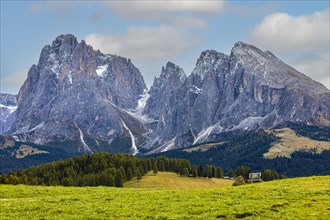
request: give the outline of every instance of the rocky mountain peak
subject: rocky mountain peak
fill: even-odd
[[[235,44],[233,48],[232,47],[231,55],[236,57],[243,62],[245,61],[243,60],[249,61],[253,61],[253,63],[257,63],[256,62],[260,63],[269,62],[273,62],[277,60],[275,56],[273,55],[262,51],[256,47],[252,45],[244,43],[240,41],[236,43]]]
[[[283,121],[302,122],[317,125],[330,124],[330,93],[325,87],[309,78],[283,62],[269,51],[264,52],[254,46],[241,42],[235,44],[229,56],[214,50],[206,50],[201,53],[194,69],[188,78],[185,73],[178,65],[168,61],[162,68],[160,75],[156,77],[148,93],[141,73],[128,58],[105,54],[95,50],[83,41],[79,43],[72,34],[58,36],[52,44],[43,47],[38,65],[33,65],[29,71],[27,79],[22,87],[18,96],[17,118],[9,131],[23,140],[41,144],[60,140],[77,146],[86,151],[115,151],[118,144],[123,144],[127,148],[119,146],[120,151],[138,153],[138,147],[157,148],[154,152],[167,150],[211,141],[213,134],[239,129],[247,130],[272,128]]]
[[[171,62],[167,62],[164,68],[163,65],[160,76],[155,78],[153,84],[150,89],[149,93],[151,98],[149,98],[147,102],[144,110],[144,114],[148,114],[150,118],[158,119],[166,104],[168,100],[171,96],[176,90],[181,88],[186,81],[187,77],[185,73],[182,68],[178,66]]]
[[[70,34],[65,34],[61,35],[57,37],[56,38],[52,43],[52,47],[55,48],[55,47],[71,45],[75,47],[78,43],[77,39],[74,35]]]
[[[163,65],[162,70],[160,76],[160,78],[163,78],[168,80],[171,78],[172,83],[175,83],[174,80],[184,81],[187,77],[185,73],[182,68],[178,66],[171,62],[167,62],[166,66],[164,67]]]
[[[27,141],[42,144],[59,140],[76,141],[80,151],[94,151],[103,147],[109,147],[114,140],[120,138],[127,138],[134,148],[136,153],[135,144],[139,142],[133,135],[141,136],[140,132],[144,129],[140,121],[128,114],[126,110],[137,108],[140,97],[147,88],[140,72],[129,59],[111,55],[107,55],[95,50],[84,41],[78,42],[76,37],[70,34],[58,36],[51,45],[47,45],[42,49],[38,65],[33,65],[29,71],[28,77],[21,88],[18,97],[17,118],[10,131]],[[89,146],[87,136],[94,142],[93,146]],[[127,143],[126,149],[130,148]]]
[[[204,51],[203,51],[197,60],[196,65],[196,66],[203,65],[212,65],[214,64],[218,61],[222,59],[226,59],[228,56],[222,53],[218,52],[214,50],[206,50]]]
[[[169,90],[154,86],[154,91],[150,95],[148,106],[150,110],[154,110],[153,106],[158,106],[156,115],[152,115],[154,111],[145,111],[146,114],[158,120],[157,126],[151,138],[160,142],[159,146],[154,152],[168,150],[212,140],[212,134],[239,129],[248,130],[261,129],[269,129],[284,121],[301,122],[319,125],[330,123],[329,101],[330,95],[329,91],[323,86],[286,64],[269,51],[264,52],[256,47],[242,42],[237,42],[232,49],[230,56],[218,52],[214,50],[207,50],[203,51],[197,61],[195,68],[182,87]],[[164,83],[163,88],[167,88],[168,84]],[[160,106],[158,100],[162,100]],[[169,97],[165,99],[160,97]]]
[[[239,41],[233,46],[230,57],[231,72],[240,72],[244,69],[245,72],[250,75],[255,77],[262,85],[267,85],[273,88],[284,88],[286,87],[293,88],[310,93],[323,93],[328,91],[324,86],[308,77],[282,61],[269,51],[263,51],[256,47]]]
[[[196,65],[192,72],[191,76],[188,79],[190,84],[194,84],[198,87],[202,87],[202,83],[205,78],[210,78],[210,80],[214,80],[212,76],[216,76],[216,75],[225,73],[228,68],[228,55],[218,52],[214,50],[206,50],[201,53],[201,54],[197,60]]]

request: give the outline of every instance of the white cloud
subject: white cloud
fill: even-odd
[[[176,27],[191,28],[207,28],[208,26],[208,24],[204,21],[201,19],[190,17],[181,17],[179,16],[175,17],[167,16],[169,17],[164,17],[162,23],[168,24]]]
[[[187,0],[183,1],[175,0],[168,0],[166,1],[108,1],[102,2],[106,5],[111,9],[117,12],[126,17],[135,18],[144,18],[150,16],[154,17],[162,13],[190,12],[191,13],[203,13],[207,14],[212,13],[217,13],[221,11],[224,5],[224,1],[214,0],[215,1],[195,0]]]
[[[146,20],[157,21],[164,25],[168,25],[181,27],[192,28],[206,28],[207,26],[206,22],[202,19],[207,16],[214,15],[222,11],[224,5],[224,1],[213,1],[193,0],[179,1],[169,0],[167,1],[107,1],[103,2],[110,10],[124,17],[134,19],[142,19]]]
[[[95,33],[88,35],[85,39],[86,43],[92,45],[96,49],[100,49],[100,51],[104,53],[115,54],[129,58],[131,58],[133,63],[139,68],[145,79],[147,85],[151,85],[155,76],[160,74],[161,66],[166,64],[166,62],[171,61],[179,65],[181,64],[176,62],[186,55],[188,50],[190,50],[200,43],[202,39],[197,34],[193,35],[189,31],[179,28],[167,26],[161,26],[157,27],[131,27],[122,34],[110,35]]]
[[[191,36],[186,31],[179,28],[164,26],[160,26],[158,27],[130,27],[125,33],[116,35],[107,35],[94,33],[89,35],[84,40],[89,44],[105,53],[117,54],[131,58],[134,60],[147,60],[151,61],[156,60],[164,60],[177,58],[185,52],[189,48],[194,46],[200,42],[199,36]]]
[[[329,48],[329,10],[317,12],[310,15],[297,17],[284,13],[276,13],[268,16],[259,24],[255,27],[250,36],[250,42],[275,52],[289,52],[307,50],[311,51],[317,49]]]
[[[317,81],[322,83],[324,85],[329,89],[330,88],[329,81],[330,60],[329,53],[323,53],[319,54],[306,54],[299,57],[292,58],[287,61],[290,65],[294,66],[297,70],[309,76],[313,79]]]
[[[329,10],[316,12],[310,15],[298,16],[294,16],[284,13],[275,13],[265,17],[263,21],[254,28],[250,34],[248,41],[265,50],[269,50],[278,54],[282,59],[286,61],[295,68],[313,79],[320,82],[329,88],[329,50],[330,46],[329,39],[329,22]]]

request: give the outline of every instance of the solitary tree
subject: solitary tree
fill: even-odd
[[[236,176],[242,176],[245,178],[243,179],[248,179],[249,175],[249,174],[251,171],[252,170],[248,167],[244,166],[241,166],[239,167],[235,170]]]
[[[273,180],[280,179],[280,175],[274,170],[267,169],[263,171],[261,177],[263,181],[269,181]]]

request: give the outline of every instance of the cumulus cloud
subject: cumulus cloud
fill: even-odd
[[[329,89],[330,87],[329,75],[330,65],[329,61],[330,61],[329,53],[325,53],[317,54],[309,53],[311,54],[306,54],[299,57],[292,58],[287,61],[290,65],[294,66],[297,70],[309,76],[313,79],[317,81],[322,83],[324,85]]]
[[[224,5],[224,1],[220,1],[216,0],[212,1],[196,0],[188,0],[184,1],[172,0],[168,0],[166,1],[107,1],[103,2],[105,5],[126,17],[137,18],[143,18],[151,16],[154,17],[160,15],[158,14],[167,13],[183,12],[198,13],[208,14],[211,13],[217,13],[221,11]]]
[[[259,24],[255,27],[250,36],[250,42],[258,45],[261,47],[267,48],[275,52],[287,52],[318,49],[329,48],[329,10],[317,12],[310,15],[297,17],[284,13],[275,13],[268,16]]]
[[[161,24],[174,26],[190,28],[206,28],[207,26],[206,22],[203,19],[204,17],[216,14],[222,11],[224,5],[224,1],[211,1],[193,0],[181,1],[170,0],[166,1],[107,1],[103,2],[110,10],[124,17],[134,19],[141,19],[157,21],[161,23]]]
[[[284,60],[301,72],[320,82],[329,88],[329,50],[330,46],[329,39],[329,10],[315,12],[310,15],[298,16],[294,16],[284,13],[275,13],[268,16],[251,31],[249,38],[249,42],[263,49],[272,51],[279,55]]]
[[[131,27],[126,31],[120,34],[109,35],[105,34],[94,33],[87,36],[85,38],[86,43],[92,45],[94,49],[100,49],[100,51],[104,53],[115,54],[129,58],[131,58],[134,64],[138,67],[145,78],[147,85],[151,85],[154,77],[160,74],[161,66],[166,64],[167,61],[175,62],[186,55],[186,53],[197,45],[203,40],[197,34],[193,35],[188,31],[180,28],[167,26],[162,25],[158,27]]]
[[[193,37],[188,35],[188,32],[178,28],[166,26],[161,26],[157,27],[131,27],[124,33],[116,35],[108,35],[95,33],[88,35],[84,40],[89,44],[105,53],[118,54],[132,58],[135,60],[161,60],[172,59],[178,57],[184,53],[186,49],[192,47],[200,42],[198,36]]]

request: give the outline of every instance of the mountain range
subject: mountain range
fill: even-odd
[[[201,53],[191,74],[187,75],[182,68],[170,61],[162,68],[160,75],[154,79],[153,85],[148,89],[139,70],[129,58],[106,54],[94,49],[84,41],[79,42],[75,36],[67,34],[58,36],[53,42],[42,49],[38,63],[30,68],[27,78],[17,96],[17,110],[14,96],[1,95],[1,133],[8,133],[17,141],[26,142],[42,145],[57,146],[71,152],[90,153],[101,151],[130,153],[134,155],[144,153],[148,154],[162,152],[216,140],[216,134],[238,130],[247,130],[270,129],[286,122],[297,122],[310,125],[330,126],[330,92],[326,87],[306,76],[284,62],[268,51],[262,51],[254,46],[238,41],[228,55],[212,50],[206,50]]]

